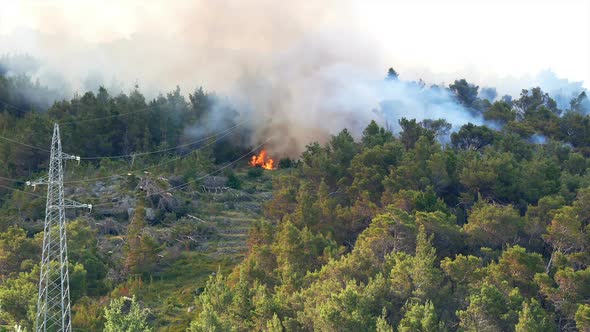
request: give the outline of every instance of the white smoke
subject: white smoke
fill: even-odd
[[[426,26],[404,24],[415,17],[401,17],[395,11],[388,15],[378,15],[378,4],[331,0],[315,2],[282,2],[267,0],[240,1],[236,0],[201,1],[178,0],[172,3],[151,1],[95,1],[81,2],[56,0],[42,4],[36,3],[29,6],[5,5],[0,16],[0,53],[27,53],[38,59],[32,77],[66,95],[95,89],[102,84],[113,94],[129,91],[137,84],[149,99],[180,85],[186,94],[199,85],[222,96],[227,103],[249,121],[253,144],[273,135],[271,146],[277,152],[293,155],[301,151],[310,140],[322,141],[343,128],[349,128],[357,137],[371,119],[396,127],[398,118],[434,119],[443,118],[457,127],[467,122],[482,123],[454,101],[446,89],[430,89],[410,81],[423,78],[430,83],[451,82],[462,77],[480,86],[497,87],[499,95],[509,93],[517,98],[521,89],[539,85],[545,90],[556,90],[567,97],[580,85],[557,80],[558,85],[547,88],[533,78],[515,79],[480,74],[475,70],[442,74],[412,69],[398,54],[414,45],[420,50],[419,59],[427,59],[439,65],[439,55],[431,49],[451,50],[465,43],[459,37],[439,36]],[[365,17],[360,17],[359,12],[375,14],[375,22],[382,20],[400,22],[397,30],[385,31]],[[385,70],[392,65],[401,75],[399,81],[384,82]],[[222,128],[223,116],[216,114],[210,118],[209,129]],[[414,13],[424,13],[423,8],[399,4],[399,9]],[[473,6],[457,2],[452,5],[473,10]],[[416,36],[430,39],[432,47],[426,42],[420,43]],[[427,3],[442,10],[448,5]],[[557,12],[546,8],[540,14]],[[479,29],[466,29],[461,32],[470,33]],[[540,81],[548,81],[550,77],[543,76]],[[231,109],[220,105],[221,110]]]
[[[374,63],[369,55],[358,52],[358,48],[336,46],[330,41],[333,36],[323,35],[304,40],[278,56],[258,71],[243,75],[236,86],[229,92],[230,100],[249,119],[253,119],[253,145],[273,135],[273,139],[268,148],[277,154],[298,155],[310,141],[326,142],[330,134],[335,134],[345,127],[357,138],[372,119],[383,126],[387,125],[395,131],[399,129],[398,120],[403,117],[420,120],[445,118],[456,129],[468,122],[482,124],[482,119],[473,116],[454,100],[450,92],[444,88],[430,88],[415,82],[403,80],[385,80],[386,68],[372,68],[366,63]],[[374,45],[367,43],[365,48],[374,49]]]

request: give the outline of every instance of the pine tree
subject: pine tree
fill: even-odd
[[[580,304],[577,311],[575,316],[576,326],[577,327],[579,331],[590,331],[590,305],[586,304]]]
[[[145,210],[143,201],[140,200],[137,204],[133,218],[128,227],[127,234],[127,241],[125,247],[126,258],[124,264],[126,271],[132,274],[141,274],[150,271],[156,260],[157,249],[158,250],[156,241],[148,234],[144,232],[145,224]]]
[[[398,331],[403,332],[423,331],[434,332],[444,332],[446,329],[443,322],[440,322],[436,313],[433,303],[427,300],[425,304],[413,303],[407,309],[398,327]]]
[[[151,330],[146,322],[147,312],[141,309],[134,296],[132,299],[122,297],[122,298],[112,300],[108,308],[106,308],[104,316],[106,321],[105,324],[104,332],[150,332]]]
[[[275,312],[271,320],[267,321],[266,327],[266,331],[269,332],[281,332],[283,331],[283,327],[280,320],[277,315]]]
[[[519,319],[518,323],[515,327],[515,332],[548,332],[555,331],[556,327],[553,321],[546,312],[542,309],[540,305],[535,299],[531,299],[530,302],[528,301],[523,302],[523,309],[519,313]]]
[[[376,332],[393,332],[393,330],[392,326],[388,323],[386,318],[387,314],[387,310],[383,307],[381,316],[377,318],[376,327]]]
[[[420,225],[416,243],[416,253],[413,262],[412,280],[414,287],[413,295],[423,301],[434,298],[440,287],[442,276],[441,271],[435,267],[436,257],[436,249],[431,245],[432,237],[427,236],[424,226]]]

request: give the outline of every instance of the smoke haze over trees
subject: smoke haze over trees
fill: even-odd
[[[590,63],[589,1],[555,1],[344,1],[282,2],[265,0],[89,1],[60,0],[0,2],[0,332],[16,329],[33,330],[42,251],[47,188],[26,182],[46,177],[53,124],[59,122],[63,151],[82,158],[64,163],[64,198],[92,205],[92,210],[67,210],[68,263],[73,331],[482,331],[487,332],[590,331]]]
[[[2,179],[0,234],[0,304],[3,308],[0,323],[30,326],[38,270],[39,236],[38,220],[43,218],[43,200],[26,192],[7,190],[20,184],[10,179],[28,179],[44,171],[48,154],[34,147],[48,147],[52,122],[61,121],[65,150],[88,157],[80,170],[71,169],[66,185],[93,202],[125,207],[121,212],[107,207],[68,225],[72,266],[70,275],[75,327],[91,330],[133,324],[152,327],[175,326],[172,330],[251,329],[324,330],[336,329],[369,330],[384,328],[444,330],[471,329],[513,330],[532,329],[569,331],[587,325],[588,243],[587,203],[590,118],[585,91],[571,99],[566,109],[540,88],[532,87],[513,97],[492,98],[493,93],[461,78],[445,87],[403,80],[403,73],[384,71],[382,77],[339,85],[330,71],[322,74],[324,85],[300,88],[309,93],[327,86],[340,87],[316,96],[337,96],[338,102],[317,100],[316,107],[333,120],[324,126],[318,118],[318,133],[307,141],[297,130],[297,117],[278,122],[284,114],[272,107],[275,96],[287,85],[269,85],[270,96],[258,107],[228,99],[198,87],[186,98],[178,88],[150,100],[138,90],[114,95],[104,88],[54,102],[47,108],[28,98],[29,92],[44,96],[50,91],[21,75],[4,72],[0,80],[0,96],[5,97],[0,119],[1,136],[11,138],[0,143]],[[270,153],[294,158],[281,160],[279,171],[244,170],[245,161],[224,171],[231,189],[262,206],[248,234],[243,261],[227,266],[206,282],[203,274],[193,281],[191,272],[170,272],[170,266],[205,263],[198,244],[215,240],[220,224],[207,223],[199,217],[216,213],[244,213],[233,199],[220,204],[216,195],[199,190],[200,176],[237,160],[267,134],[291,139],[277,138],[265,144]],[[174,311],[153,299],[153,287],[162,292],[179,291],[196,281],[200,291],[178,301],[189,307]],[[170,196],[145,198],[142,186],[170,187]],[[131,303],[133,316],[125,317],[122,296],[134,296],[142,303]],[[285,91],[287,111],[294,112],[303,105]],[[94,187],[83,184],[86,178],[104,180]],[[146,286],[143,281],[160,277],[155,286]],[[117,162],[99,156],[128,156]],[[258,190],[272,190],[269,196],[254,196]],[[166,151],[160,155],[140,155],[153,150]],[[107,312],[96,308],[112,300]],[[376,109],[361,101],[375,100]]]

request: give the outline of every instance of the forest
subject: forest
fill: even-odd
[[[563,105],[539,87],[524,87],[520,95],[500,97],[461,78],[445,86],[423,86],[422,89],[444,89],[480,123],[466,123],[456,129],[444,117],[417,121],[409,108],[394,126],[370,121],[358,138],[345,127],[322,144],[310,141],[303,154],[281,158],[275,171],[250,166],[247,160],[264,146],[248,145],[249,132],[238,119],[239,109],[220,105],[220,97],[200,87],[186,95],[179,88],[149,100],[137,88],[128,93],[113,94],[104,88],[53,102],[50,90],[26,77],[0,72],[0,331],[12,331],[16,325],[30,332],[35,317],[45,205],[44,187],[29,188],[25,182],[45,175],[54,121],[60,123],[64,152],[82,156],[81,164],[67,163],[65,181],[67,197],[96,205],[93,211],[68,211],[68,246],[73,330],[82,331],[590,331],[590,102],[584,91]],[[219,127],[203,129],[214,113]],[[398,81],[398,73],[390,69],[385,80]],[[384,101],[382,107],[396,107]]]

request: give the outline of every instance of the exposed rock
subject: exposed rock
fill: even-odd
[[[156,218],[156,214],[154,209],[152,208],[146,208],[145,211],[145,218],[149,221],[154,221]]]
[[[217,176],[209,176],[204,179],[203,184],[204,186],[211,187],[219,187],[226,186],[227,184],[228,179],[227,177]]]
[[[95,207],[97,208],[93,208],[93,213],[95,213],[98,215],[108,217],[113,217],[119,219],[126,219],[127,217],[127,211],[126,209],[122,209],[118,207]]]
[[[180,175],[176,176],[172,176],[168,178],[168,182],[169,182],[171,186],[179,186],[183,184],[184,183],[184,179],[183,176],[179,176]]]
[[[124,196],[120,198],[113,198],[110,205],[108,205],[101,207],[97,207],[95,211],[97,214],[105,216],[110,216],[118,218],[130,218],[133,211],[129,211],[135,206],[135,199],[129,196]]]
[[[202,186],[203,191],[207,192],[211,192],[218,193],[230,189],[227,185],[228,179],[227,177],[217,176],[209,176],[204,179]]]
[[[106,218],[103,220],[95,222],[96,227],[99,233],[99,234],[108,235],[120,235],[122,232],[122,226],[116,221],[112,218]]]
[[[136,199],[132,197],[128,196],[123,196],[125,197],[120,198],[118,202],[119,202],[119,206],[122,208],[127,209],[135,206],[136,202]]]
[[[179,204],[175,197],[170,193],[165,193],[165,194],[161,196],[159,200],[157,205],[158,209],[162,209],[168,211],[174,211],[178,208]]]

